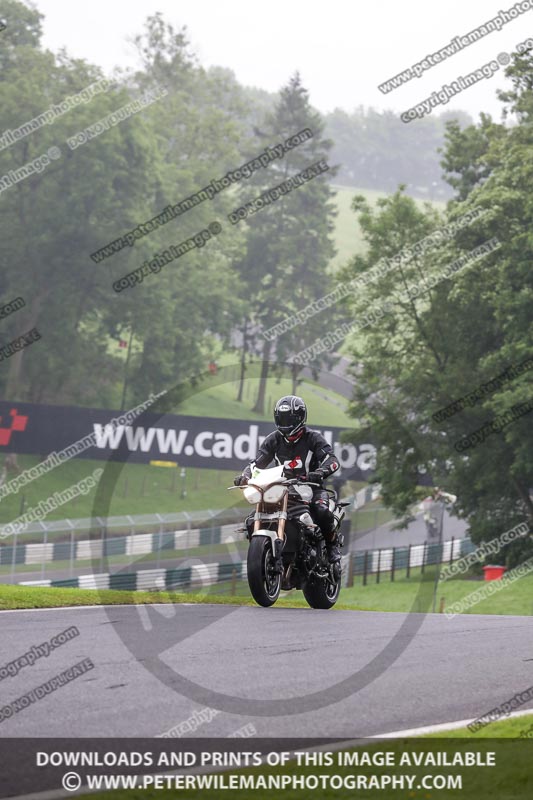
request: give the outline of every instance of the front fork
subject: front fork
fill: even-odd
[[[280,518],[278,522],[277,538],[273,539],[272,543],[273,547],[274,565],[274,572],[283,573],[282,552],[285,541],[285,530],[287,517],[288,499],[288,492],[283,496]],[[259,516],[263,509],[263,503],[258,503],[256,507],[256,518],[254,522],[254,533],[261,529],[261,521]]]
[[[282,505],[282,509],[279,521],[278,522],[278,536],[274,542],[274,554],[275,564],[274,568],[276,572],[283,573],[282,552],[285,542],[285,530],[287,518],[288,499],[288,492],[286,492],[283,498]]]

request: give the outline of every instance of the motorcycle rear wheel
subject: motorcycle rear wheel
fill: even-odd
[[[270,538],[262,536],[252,536],[247,555],[247,574],[249,587],[254,600],[263,607],[268,607],[274,604],[279,597],[281,586],[281,574],[273,572],[274,560]]]
[[[318,580],[309,579],[303,586],[302,590],[306,600],[311,608],[320,609],[329,609],[333,607],[337,601],[340,593],[341,579],[334,583],[326,579]]]

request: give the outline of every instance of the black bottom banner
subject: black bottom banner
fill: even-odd
[[[471,739],[426,737],[406,739],[246,739],[161,738],[151,739],[22,739],[0,740],[0,798],[41,798],[45,800],[70,796],[113,799],[129,798],[205,800],[218,797],[261,800],[271,800],[274,794],[290,799],[355,798],[447,798],[499,800],[533,797],[533,742],[529,739]]]

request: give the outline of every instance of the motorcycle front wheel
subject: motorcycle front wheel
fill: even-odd
[[[249,587],[254,600],[263,607],[268,607],[274,604],[279,597],[281,585],[281,574],[273,571],[275,563],[270,539],[264,536],[252,536],[247,555],[247,574]]]

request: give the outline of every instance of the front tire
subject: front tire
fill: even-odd
[[[261,606],[268,607],[274,604],[279,597],[281,586],[281,574],[273,572],[274,562],[271,540],[265,536],[252,536],[247,555],[247,572],[249,588],[254,599]]]
[[[338,581],[334,582],[324,579],[310,579],[303,585],[302,589],[306,600],[311,608],[320,609],[329,609],[333,607],[337,601],[340,593],[341,581],[340,576]]]

